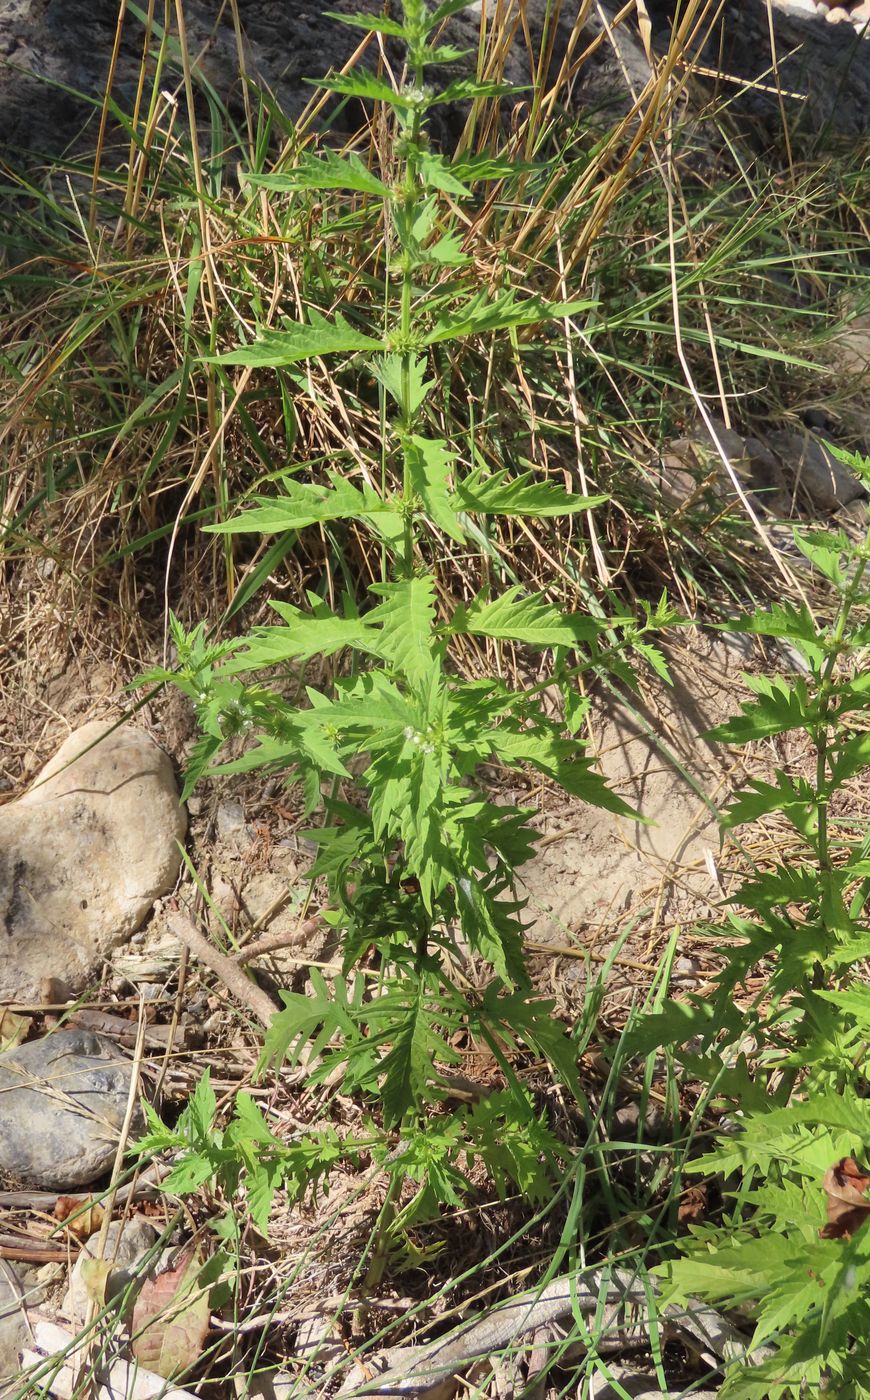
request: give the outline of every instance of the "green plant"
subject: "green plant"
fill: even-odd
[[[150,1104],[144,1103],[149,1130],[135,1143],[135,1150],[144,1157],[161,1151],[178,1156],[176,1163],[162,1184],[165,1190],[183,1196],[204,1187],[214,1204],[221,1203],[229,1207],[243,1185],[248,1212],[261,1233],[266,1234],[274,1192],[280,1185],[298,1194],[307,1189],[317,1190],[318,1181],[341,1155],[351,1155],[354,1145],[340,1140],[327,1126],[290,1141],[277,1138],[270,1130],[254,1099],[243,1091],[235,1095],[232,1118],[225,1128],[219,1127],[216,1097],[207,1068],[174,1128],[165,1124]],[[233,1233],[232,1212],[227,1217],[227,1229]]]
[[[692,1043],[679,1057],[688,1072],[709,1084],[728,1117],[730,1130],[690,1170],[725,1175],[732,1201],[722,1221],[694,1227],[680,1259],[664,1267],[670,1297],[685,1301],[693,1294],[748,1311],[755,1320],[755,1365],[734,1364],[721,1393],[738,1400],[823,1393],[845,1399],[870,1395],[866,1342],[870,1311],[870,1236],[865,1225],[849,1233],[825,1221],[830,1169],[847,1158],[864,1159],[870,1142],[867,1059],[870,1037],[870,991],[859,975],[870,948],[870,836],[855,781],[870,769],[870,737],[866,725],[870,679],[866,663],[870,641],[870,536],[855,545],[840,531],[796,531],[795,543],[835,593],[838,604],[828,624],[820,625],[806,606],[777,605],[730,622],[727,627],[785,641],[802,664],[792,676],[746,678],[756,696],[712,736],[737,745],[790,734],[810,740],[810,771],[778,769],[774,782],[751,779],[723,816],[725,830],[758,821],[778,823],[780,853],[745,879],[729,901],[747,912],[733,913],[719,929],[725,960],[715,997],[671,1004],[647,1021],[635,1043],[638,1049]],[[761,992],[739,995],[751,969],[764,973]],[[870,459],[837,453],[870,483]]]
[[[374,537],[382,573],[362,597],[352,578],[335,606],[311,590],[308,610],[275,601],[279,623],[216,645],[172,619],[178,669],[150,671],[146,681],[174,680],[191,696],[204,732],[189,766],[185,792],[204,774],[271,768],[302,784],[308,812],[323,811],[311,877],[329,886],[325,917],[341,935],[345,975],[375,955],[375,975],[347,992],[344,976],[311,979],[313,996],[283,993],[284,1007],[266,1037],[263,1064],[306,1058],[324,1078],[342,1061],[345,1085],[380,1098],[382,1125],[401,1132],[400,1172],[421,1182],[411,1215],[455,1196],[462,1154],[481,1155],[497,1180],[536,1195],[561,1148],[535,1114],[512,1066],[513,1052],[522,1046],[545,1058],[577,1097],[582,1098],[573,1043],[546,1000],[533,996],[523,950],[522,901],[515,892],[515,871],[534,852],[533,810],[494,802],[475,785],[485,765],[522,773],[528,768],[575,797],[625,815],[630,809],[596,774],[577,735],[586,710],[577,677],[606,668],[632,685],[632,651],[666,674],[663,658],[648,638],[669,620],[667,605],[607,617],[563,610],[543,595],[506,583],[498,548],[486,533],[493,516],[527,521],[591,512],[604,498],[576,495],[533,471],[489,470],[477,459],[474,437],[459,445],[440,432],[433,397],[440,356],[468,337],[504,333],[516,341],[517,331],[575,313],[585,302],[555,305],[507,286],[480,289],[457,210],[504,169],[500,160],[443,157],[430,149],[425,134],[426,113],[441,101],[496,97],[504,85],[463,79],[439,94],[425,85],[425,66],[457,57],[433,36],[459,3],[449,0],[430,13],[420,0],[405,0],[403,23],[367,15],[358,22],[405,41],[408,78],[398,90],[372,75],[348,74],[323,84],[341,95],[378,100],[396,122],[394,169],[378,175],[352,154],[305,154],[268,187],[378,200],[387,232],[381,324],[373,325],[352,305],[259,333],[252,343],[219,356],[220,365],[282,368],[330,356],[341,379],[372,378],[379,388],[381,456],[351,475],[331,470],[327,484],[305,479],[311,464],[295,462],[249,510],[212,530],[225,535],[272,534],[285,541],[314,524]],[[458,1037],[485,1042],[502,1069],[507,1089],[484,1105],[447,1113]],[[487,585],[457,601],[440,588],[430,562],[445,542],[462,554],[485,542]],[[462,648],[471,638],[515,649],[515,686],[499,676],[465,678]],[[333,669],[330,686],[302,686],[305,668],[315,657]],[[216,762],[223,744],[249,734],[258,741],[239,756]],[[460,972],[470,959],[482,959],[492,973],[487,986]],[[522,677],[535,651],[553,656],[535,679]],[[546,714],[544,696],[560,695],[564,716]],[[432,1107],[444,1112],[441,1137],[433,1130]]]

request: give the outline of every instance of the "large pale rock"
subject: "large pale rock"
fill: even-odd
[[[83,1030],[64,1030],[26,1044],[0,1056],[0,1168],[29,1187],[68,1190],[89,1184],[112,1166],[130,1092],[131,1065],[108,1039]]]
[[[170,760],[147,735],[126,725],[113,731],[103,722],[90,722],[72,734],[22,797],[0,809],[0,1001],[36,999],[42,978],[60,976],[75,991],[91,980],[106,955],[139,927],[156,899],[172,889],[181,862],[177,842],[185,836],[186,817],[178,797]]]

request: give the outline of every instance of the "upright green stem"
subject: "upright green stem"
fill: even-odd
[[[423,57],[426,34],[426,14],[424,4],[405,4],[406,21],[414,30],[414,37],[408,52],[408,64],[413,73],[415,103],[403,131],[404,157],[404,177],[402,183],[402,205],[404,236],[400,262],[401,274],[399,320],[400,344],[400,425],[404,454],[403,489],[406,506],[403,547],[403,566],[406,574],[411,574],[413,567],[414,535],[410,504],[413,492],[410,465],[406,444],[416,416],[412,406],[411,387],[411,369],[414,352],[412,341],[413,317],[412,313],[413,279],[416,262],[410,233],[419,201],[419,145],[425,108],[423,81],[425,68]]]
[[[828,817],[828,799],[826,789],[830,732],[830,707],[835,685],[835,670],[843,649],[848,623],[868,562],[866,547],[859,556],[852,580],[843,595],[831,635],[830,648],[819,683],[819,723],[815,737],[817,753],[815,788],[816,786],[818,824],[817,837],[817,858],[823,882],[827,882],[833,870],[830,848]],[[817,989],[824,984],[824,969],[818,962],[813,969],[812,986]]]

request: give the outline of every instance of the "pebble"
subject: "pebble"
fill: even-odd
[[[221,842],[238,847],[245,847],[251,844],[250,834],[246,830],[244,809],[242,803],[236,799],[225,799],[218,804],[215,820],[216,833]]]
[[[62,1030],[0,1055],[0,1168],[25,1187],[65,1191],[89,1184],[112,1167],[130,1092],[131,1066],[109,1039],[83,1030]],[[138,1110],[133,1133],[140,1131]]]
[[[831,512],[865,495],[867,490],[860,478],[844,464],[832,456],[814,436],[790,428],[771,435],[770,443],[783,465],[788,477],[798,490],[808,496],[816,509],[822,512]]]

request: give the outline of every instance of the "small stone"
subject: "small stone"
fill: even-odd
[[[799,492],[805,493],[817,510],[827,512],[833,511],[865,495],[867,490],[860,478],[824,448],[822,444],[810,434],[789,429],[771,435],[770,442],[781,462],[788,478]]]
[[[640,1106],[638,1102],[631,1102],[621,1106],[614,1114],[613,1121],[614,1133],[627,1140],[636,1139],[640,1120]],[[654,1138],[659,1133],[663,1117],[661,1109],[654,1103],[648,1101],[644,1117],[643,1134],[645,1139]]]
[[[113,1221],[108,1227],[105,1245],[101,1254],[99,1250],[100,1233],[96,1232],[87,1241],[77,1259],[70,1276],[68,1289],[63,1301],[62,1309],[66,1317],[77,1326],[84,1324],[90,1299],[85,1278],[85,1262],[101,1257],[112,1265],[105,1284],[105,1298],[107,1302],[124,1292],[139,1272],[138,1267],[153,1248],[158,1238],[157,1232],[145,1219],[133,1218],[126,1221]],[[154,1270],[159,1262],[156,1256],[153,1263]]]
[[[73,991],[81,990],[94,976],[109,952],[140,926],[157,898],[173,889],[180,864],[179,842],[186,832],[186,817],[178,798],[171,762],[147,734],[125,725],[115,729],[104,722],[87,723],[70,736],[24,795],[0,808],[0,1001],[31,1001],[37,998],[42,979],[61,975]]]
[[[838,23],[844,20],[850,20],[850,15],[848,11],[839,5],[829,10],[825,17],[828,22],[833,23]]]
[[[220,841],[229,845],[240,846],[246,846],[250,844],[250,837],[246,829],[244,809],[241,802],[235,799],[228,799],[220,802],[217,809],[215,822],[217,835]]]
[[[259,1370],[251,1378],[246,1392],[249,1397],[256,1397],[256,1400],[292,1400],[292,1396],[298,1392],[298,1380],[285,1371],[277,1369]]]
[[[109,1039],[83,1030],[62,1030],[0,1055],[0,1167],[27,1186],[64,1191],[89,1184],[112,1166],[130,1093],[131,1067]]]

